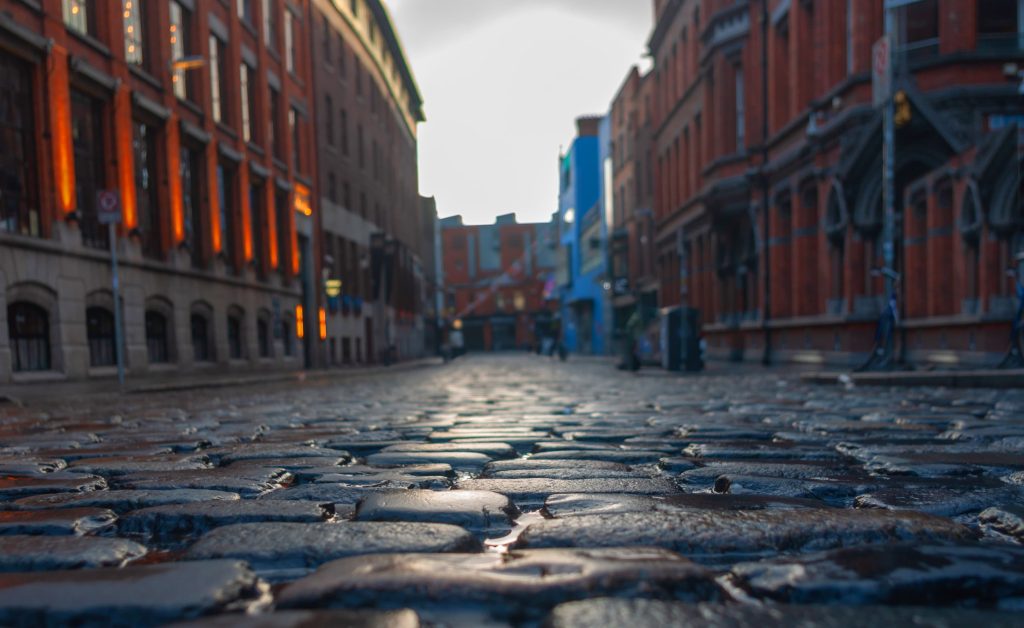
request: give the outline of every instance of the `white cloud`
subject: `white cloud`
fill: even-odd
[[[427,123],[420,128],[420,180],[423,193],[437,196],[441,215],[460,213],[470,222],[490,222],[498,214],[515,211],[522,220],[546,220],[557,206],[557,150],[571,140],[576,116],[604,112],[632,64],[640,61],[651,25],[651,9],[648,0],[398,0],[389,4],[426,103]]]

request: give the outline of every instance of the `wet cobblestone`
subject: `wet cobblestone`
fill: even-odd
[[[232,625],[248,612],[254,625],[459,626],[822,625],[1011,625],[1024,606],[1024,391],[812,387],[781,371],[677,377],[654,371],[625,376],[603,361],[573,360],[565,363],[512,355],[461,359],[452,364],[295,384],[136,396],[54,400],[26,407],[0,406],[0,624],[150,625],[194,621],[196,625]]]

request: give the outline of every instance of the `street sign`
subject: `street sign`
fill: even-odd
[[[891,46],[891,39],[887,36],[883,36],[874,45],[872,49],[872,77],[874,104],[877,107],[884,105],[891,96],[892,87]]]
[[[97,192],[97,216],[99,224],[106,224],[110,225],[120,223],[122,218],[120,195],[118,190],[101,190]]]

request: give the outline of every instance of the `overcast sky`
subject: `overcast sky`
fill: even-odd
[[[387,0],[425,101],[426,123],[420,126],[419,169],[421,194],[437,196],[440,216],[461,214],[469,224],[492,223],[496,215],[515,211],[520,221],[546,221],[557,208],[559,147],[568,145],[574,133],[574,120],[579,115],[604,113],[633,63],[645,64],[643,54],[652,23],[650,0]]]

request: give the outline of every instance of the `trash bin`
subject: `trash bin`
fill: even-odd
[[[682,307],[666,307],[661,310],[660,315],[661,328],[660,338],[662,367],[671,371],[680,371],[682,366]]]
[[[693,308],[683,308],[681,315],[681,336],[682,366],[686,371],[693,372],[701,371],[704,366],[703,353],[701,345],[701,333],[700,310]]]

